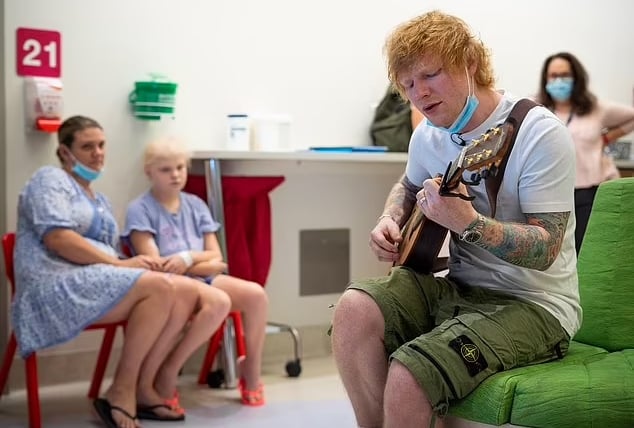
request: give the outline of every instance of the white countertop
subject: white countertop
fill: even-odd
[[[615,159],[615,164],[616,164],[618,168],[630,169],[634,169],[634,159]]]
[[[359,162],[376,162],[405,163],[407,160],[407,153],[385,152],[329,152],[302,150],[294,151],[237,151],[211,150],[209,151],[194,151],[192,155],[192,159],[199,160],[213,159],[226,160],[264,160],[319,161],[346,162],[350,161]]]
[[[240,151],[210,150],[208,151],[194,151],[192,155],[192,159],[199,160],[214,159],[225,160],[268,160],[275,161],[280,160],[303,161],[360,162],[372,162],[405,163],[407,160],[407,153],[399,152],[329,152],[302,150],[294,151]],[[634,169],[634,160],[622,159],[616,159],[615,162],[618,168]]]

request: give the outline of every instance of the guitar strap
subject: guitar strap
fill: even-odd
[[[529,110],[538,105],[537,103],[529,99],[525,98],[516,102],[505,122],[509,125],[509,131],[506,137],[506,144],[508,147],[504,156],[499,165],[495,174],[490,175],[485,178],[485,183],[491,211],[491,218],[495,217],[498,192],[504,175],[505,168],[514,145],[521,124]]]

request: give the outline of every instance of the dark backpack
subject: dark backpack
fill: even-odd
[[[398,152],[407,152],[410,138],[413,131],[411,121],[411,109],[409,103],[401,98],[398,92],[390,85],[384,97],[376,108],[374,118],[370,128],[370,133],[372,140],[374,146],[386,146],[389,151]]]

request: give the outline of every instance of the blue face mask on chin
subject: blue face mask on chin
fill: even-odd
[[[553,80],[548,82],[545,88],[546,92],[556,101],[567,101],[571,96],[574,84],[574,79],[570,77],[564,78],[557,78]]]
[[[452,125],[447,128],[434,125],[429,120],[425,121],[427,125],[442,130],[451,134],[456,134],[463,130],[464,128],[473,116],[479,104],[479,100],[472,91],[471,80],[466,69],[469,88],[469,93],[464,106],[461,112],[452,124]]]
[[[81,178],[89,182],[96,180],[102,174],[103,170],[99,171],[92,169],[81,163],[76,159],[74,159],[74,164],[71,171]]]

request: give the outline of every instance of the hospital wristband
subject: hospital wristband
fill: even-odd
[[[177,254],[183,259],[185,263],[187,268],[191,267],[194,263],[192,255],[190,251],[182,251]]]

